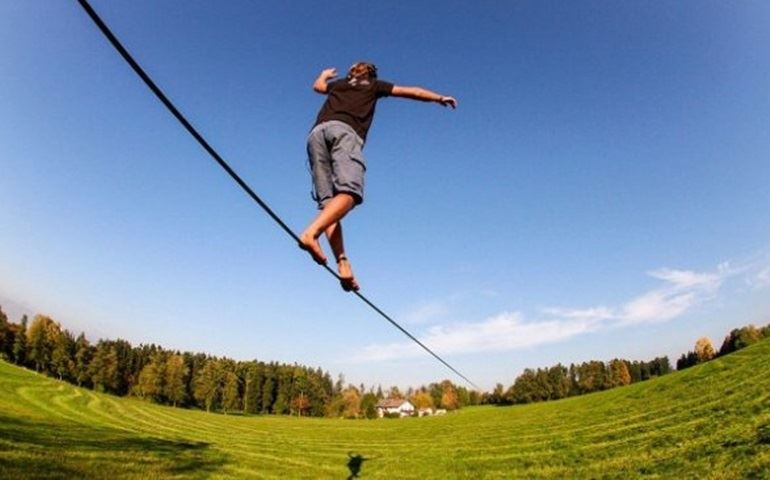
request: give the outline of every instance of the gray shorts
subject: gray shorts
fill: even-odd
[[[352,195],[357,205],[363,202],[364,176],[366,168],[362,150],[364,142],[351,126],[339,121],[333,120],[319,124],[312,129],[308,137],[307,144],[308,159],[313,181],[313,199],[317,202],[320,210],[334,196],[340,193],[346,193]]]

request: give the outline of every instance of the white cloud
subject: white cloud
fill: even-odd
[[[669,269],[665,268],[653,271],[647,273],[651,276],[665,281],[673,287],[677,289],[697,289],[701,288],[708,289],[713,289],[718,287],[721,282],[721,272],[727,271],[726,267],[722,267],[723,263],[718,269],[719,273],[700,273],[689,271]]]
[[[500,351],[504,351],[557,342],[591,330],[596,327],[596,322],[582,319],[556,320],[549,320],[537,322],[525,322],[518,312],[504,312],[480,322],[460,323],[431,327],[421,341],[438,354],[449,354]],[[371,345],[364,348],[358,360],[382,360],[409,357],[424,354],[420,347],[410,342],[401,342],[383,345]]]
[[[667,321],[681,316],[696,306],[710,299],[719,288],[725,276],[729,275],[729,269],[727,264],[723,263],[718,268],[716,273],[701,273],[690,271],[669,269],[665,268],[650,272],[649,275],[666,283],[661,287],[645,293],[629,301],[622,307],[617,319],[620,325],[627,325],[648,322],[654,323]]]
[[[573,319],[589,321],[599,321],[611,319],[615,317],[615,315],[610,308],[603,306],[596,307],[583,309],[557,308],[559,307],[546,308],[542,310],[546,315],[568,319]]]
[[[605,328],[621,327],[643,323],[655,323],[669,321],[685,314],[689,311],[714,297],[726,277],[735,274],[726,262],[719,265],[715,272],[698,272],[665,268],[647,272],[650,276],[664,282],[658,287],[643,293],[616,307],[600,306],[585,308],[565,308],[559,307],[545,308],[541,312],[546,318],[541,320],[526,320],[519,312],[504,312],[481,321],[430,326],[420,337],[420,341],[439,354],[448,354],[505,351],[564,341],[581,334]],[[425,354],[421,348],[412,342],[407,341],[381,345],[376,344],[365,347],[358,356],[358,360],[373,361],[412,357]],[[420,306],[408,318],[412,322],[425,321],[447,313],[448,309],[441,303],[431,303]],[[759,276],[770,284],[770,267]]]
[[[660,322],[667,321],[682,315],[688,310],[698,303],[699,299],[697,295],[692,292],[680,293],[674,293],[662,291],[651,291],[632,300],[623,306],[621,315],[619,317],[619,322],[624,325],[641,323],[646,322]]]
[[[767,267],[762,270],[747,279],[747,282],[749,286],[755,289],[762,289],[770,286],[770,267]]]

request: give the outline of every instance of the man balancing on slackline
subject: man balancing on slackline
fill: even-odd
[[[362,151],[374,114],[376,102],[380,97],[393,96],[437,103],[454,108],[458,105],[455,98],[439,94],[423,88],[398,86],[377,79],[377,67],[371,63],[359,62],[351,66],[345,79],[332,80],[336,75],[336,69],[330,68],[323,70],[313,84],[313,90],[327,96],[308,138],[307,148],[314,189],[313,197],[321,211],[300,236],[299,246],[310,253],[316,263],[325,264],[327,260],[317,238],[325,233],[337,262],[342,288],[347,291],[360,289],[354,276],[351,265],[345,254],[344,247],[341,220],[348,212],[363,201],[365,163]]]

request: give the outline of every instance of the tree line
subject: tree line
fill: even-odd
[[[668,357],[657,357],[650,361],[632,361],[617,358],[607,362],[593,360],[567,366],[559,364],[547,368],[525,369],[507,389],[499,382],[491,392],[472,391],[446,380],[401,392],[396,386],[383,393],[382,387],[345,385],[342,374],[334,383],[328,372],[301,365],[259,361],[239,361],[205,354],[168,350],[154,344],[135,347],[125,340],[100,340],[94,345],[82,333],[76,337],[48,316],[36,315],[30,324],[25,314],[18,324],[10,322],[0,307],[0,358],[82,387],[121,396],[132,395],[155,403],[227,413],[276,414],[354,418],[376,418],[376,404],[385,397],[409,400],[417,409],[438,408],[453,410],[470,405],[486,404],[507,405],[553,400],[605,390],[668,374],[672,371]],[[736,351],[770,336],[770,325],[760,328],[751,325],[730,331],[717,353],[708,338],[698,339],[694,350],[682,355],[677,362],[678,370]]]
[[[560,364],[545,368],[527,369],[515,379],[514,383],[507,389],[499,382],[492,392],[484,394],[483,403],[500,405],[521,404],[565,398],[627,385],[670,373],[671,369],[668,357],[656,357],[648,362],[617,359],[606,362],[593,360],[577,364],[572,364],[568,367]]]
[[[236,412],[250,414],[283,414],[305,416],[327,416],[351,418],[373,418],[377,416],[376,404],[385,397],[409,399],[420,408],[443,408],[450,410],[481,402],[479,394],[457,386],[448,380],[415,389],[410,388],[402,394],[396,386],[384,393],[382,388],[346,385],[341,374],[335,383],[327,371],[296,364],[256,361],[240,361],[198,353],[168,350],[154,344],[134,346],[124,340],[99,340],[95,345],[88,341],[83,333],[76,336],[49,317],[37,314],[30,323],[26,314],[18,324],[10,322],[0,307],[0,357],[16,364],[79,386],[120,396],[132,395],[159,404],[227,413]]]
[[[672,369],[668,357],[657,357],[650,361],[631,361],[623,359],[614,359],[608,362],[594,361],[584,362],[578,365],[572,364],[568,367],[558,364],[547,368],[527,369],[515,379],[514,383],[506,389],[503,384],[498,383],[492,392],[483,393],[481,403],[501,405],[521,404],[558,399],[595,392],[643,381],[670,373]],[[681,370],[710,360],[746,347],[765,338],[770,338],[770,325],[760,328],[749,325],[744,327],[733,329],[725,338],[719,351],[715,350],[710,340],[705,337],[698,339],[693,350],[684,354],[677,360],[676,369]]]
[[[759,328],[753,325],[750,325],[739,328],[733,329],[725,338],[719,350],[715,350],[711,341],[706,337],[701,338],[697,341],[693,350],[683,354],[677,361],[677,370],[682,370],[690,367],[736,351],[756,343],[765,338],[770,338],[770,325]]]

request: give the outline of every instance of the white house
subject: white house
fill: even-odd
[[[408,400],[400,399],[385,399],[378,402],[376,406],[377,413],[380,418],[387,414],[397,414],[402,417],[411,416],[416,408]]]

